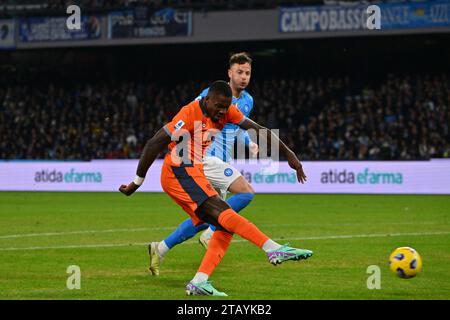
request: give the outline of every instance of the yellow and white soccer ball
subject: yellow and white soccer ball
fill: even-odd
[[[407,279],[414,277],[421,272],[422,268],[422,260],[419,254],[415,249],[408,247],[399,247],[392,252],[389,258],[389,263],[391,271],[395,273],[398,277]]]

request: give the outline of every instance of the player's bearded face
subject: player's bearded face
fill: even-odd
[[[230,83],[233,88],[240,90],[244,90],[248,85],[250,81],[251,75],[251,65],[248,63],[240,64],[234,63],[230,68],[228,72],[228,74],[230,78]]]
[[[209,115],[212,120],[212,121],[217,122],[225,115],[232,101],[231,97],[227,97],[219,95],[214,95],[210,97],[208,98],[210,99],[206,99],[206,104],[208,112]]]

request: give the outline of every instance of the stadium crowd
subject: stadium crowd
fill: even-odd
[[[390,75],[379,84],[356,87],[350,78],[284,79],[253,80],[249,89],[254,98],[255,104],[251,117],[268,128],[279,128],[281,135],[303,160],[404,160],[449,157],[450,153],[450,80],[446,74],[431,76],[401,76]],[[177,112],[178,108],[190,101],[208,84],[191,82],[168,87],[161,86],[156,83],[129,83],[115,84],[99,83],[65,87],[55,83],[43,86],[19,85],[0,86],[0,159],[44,159],[73,160],[138,158],[146,140]]]

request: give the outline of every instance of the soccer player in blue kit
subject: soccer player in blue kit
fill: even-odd
[[[239,132],[240,128],[228,122],[221,132],[217,134],[214,141],[206,152],[203,162],[205,176],[223,199],[227,202],[232,209],[238,212],[245,208],[254,197],[254,190],[238,171],[229,163],[233,158],[235,139],[239,143],[248,146],[253,157],[257,157],[258,145],[250,140],[248,133],[244,130]],[[191,219],[186,219],[175,231],[162,241],[158,242],[152,242],[147,246],[150,258],[150,272],[154,275],[159,275],[159,267],[168,251],[177,245],[191,238],[199,232],[205,230],[198,240],[206,249],[216,227],[206,224],[194,226]],[[228,73],[230,86],[233,94],[232,102],[247,118],[253,109],[253,98],[245,89],[250,82],[252,60],[247,53],[242,52],[234,54],[230,57]],[[208,92],[208,87],[195,99],[198,100],[206,96]],[[226,201],[226,197],[228,192],[235,194]]]

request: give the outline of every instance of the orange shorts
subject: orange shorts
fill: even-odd
[[[176,167],[164,162],[161,172],[161,184],[163,189],[177,204],[181,206],[184,211],[189,214],[195,226],[204,223],[197,216],[195,212],[200,205],[209,198],[219,194],[215,190],[205,176],[201,166],[192,166]]]

